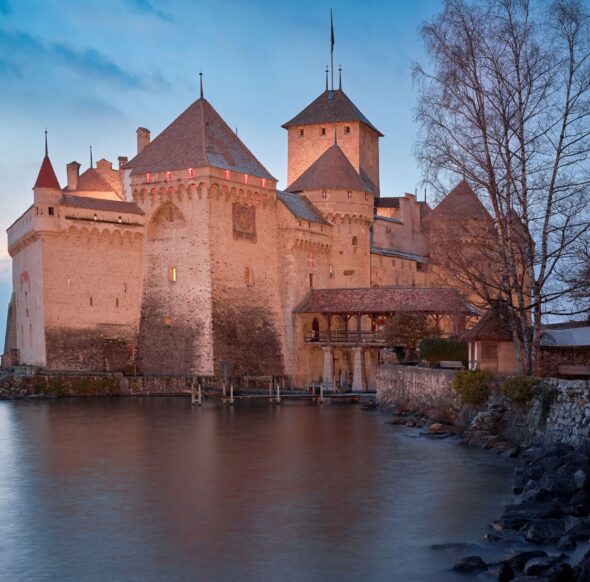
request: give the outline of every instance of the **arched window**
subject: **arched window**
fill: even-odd
[[[358,244],[358,238],[357,236],[353,236],[352,239],[352,244],[353,246],[357,246]]]

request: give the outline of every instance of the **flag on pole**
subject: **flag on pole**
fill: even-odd
[[[333,53],[335,41],[334,30],[333,23],[332,8],[331,10],[331,15],[330,13],[331,19],[331,52]]]

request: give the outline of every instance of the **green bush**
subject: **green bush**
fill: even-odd
[[[441,361],[461,361],[466,367],[468,359],[468,344],[455,339],[425,338],[420,342],[420,356],[422,360],[432,363],[438,363]]]
[[[517,404],[527,404],[533,397],[536,394],[538,381],[534,378],[529,376],[521,376],[508,379],[502,383],[501,390],[504,395]]]
[[[488,371],[458,371],[453,380],[453,389],[460,394],[463,403],[471,405],[481,405],[485,403],[488,398],[493,387],[494,375]]]

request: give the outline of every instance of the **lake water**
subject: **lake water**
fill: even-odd
[[[108,398],[0,402],[0,579],[9,581],[180,580],[298,581],[333,580],[441,581],[466,579],[449,571],[455,561],[466,554],[432,550],[430,545],[456,541],[477,543],[510,495],[512,467],[486,452],[459,447],[456,441],[434,441],[418,436],[418,430],[388,426],[385,415],[355,406],[314,406],[303,403],[286,403],[280,406],[241,403],[233,408],[206,402],[202,409],[191,408],[187,398]]]

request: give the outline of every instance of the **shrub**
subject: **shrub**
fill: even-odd
[[[493,385],[494,375],[488,371],[458,371],[455,375],[453,381],[453,389],[460,394],[463,403],[471,405],[482,405],[488,398]]]
[[[442,360],[455,361],[460,361],[467,366],[468,356],[468,344],[455,339],[424,338],[420,344],[420,355],[421,359],[431,363],[438,363]]]
[[[537,386],[538,382],[535,378],[528,376],[521,376],[508,379],[502,383],[501,390],[504,395],[517,404],[525,404],[529,402],[537,392]]]

